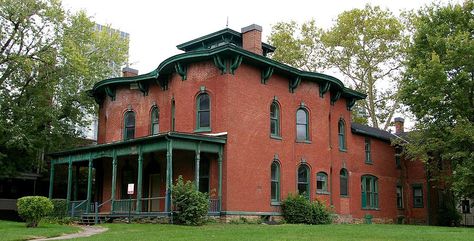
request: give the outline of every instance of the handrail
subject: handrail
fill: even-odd
[[[108,203],[112,201],[112,198],[109,199],[104,202],[100,204],[97,203],[99,202],[95,202],[95,208],[94,213],[95,211],[94,223],[97,224],[98,224],[98,216],[99,208],[106,204],[107,203]]]
[[[77,200],[75,201],[71,201],[71,217],[74,217],[75,215],[75,210],[80,209],[78,208],[82,206],[88,201],[86,200]]]

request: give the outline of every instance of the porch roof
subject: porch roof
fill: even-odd
[[[110,143],[87,146],[48,154],[52,157],[51,162],[55,164],[89,160],[103,157],[107,157],[131,155],[135,155],[139,152],[145,153],[150,152],[165,150],[168,148],[168,142],[174,142],[173,147],[175,149],[188,150],[196,150],[199,144],[199,149],[204,152],[212,152],[217,153],[220,147],[226,143],[227,137],[226,133],[219,135],[211,135],[177,132],[164,132],[156,135],[121,141]]]

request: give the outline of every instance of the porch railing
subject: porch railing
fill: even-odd
[[[141,212],[164,212],[165,210],[165,201],[166,197],[152,197],[148,198],[142,198],[141,201]]]
[[[122,199],[120,200],[115,200],[113,206],[113,213],[128,213],[129,211],[134,212],[136,209],[136,199]]]
[[[87,204],[87,200],[78,200],[76,201],[70,201],[69,205],[68,210],[69,215],[72,217],[80,216],[81,214],[85,212]]]

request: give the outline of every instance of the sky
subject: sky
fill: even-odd
[[[243,0],[233,1],[197,0],[192,1],[172,0],[159,1],[149,0],[63,0],[63,6],[73,12],[84,9],[90,17],[96,22],[103,25],[107,25],[130,34],[130,55],[129,59],[130,67],[137,69],[141,75],[152,71],[165,59],[181,52],[176,49],[176,45],[225,28],[228,21],[228,27],[240,32],[241,28],[254,23],[263,26],[262,39],[266,40],[271,31],[272,25],[278,22],[295,20],[300,23],[313,19],[317,22],[318,26],[326,28],[331,26],[338,15],[344,11],[356,8],[363,8],[366,4],[377,5],[390,10],[396,14],[403,10],[417,9],[432,2],[432,0],[336,0],[329,1],[309,0],[272,1]]]

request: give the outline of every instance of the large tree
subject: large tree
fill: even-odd
[[[65,11],[58,0],[0,0],[0,176],[10,176],[22,171],[31,171],[41,167],[44,154],[55,150],[73,145],[82,133],[81,129],[88,125],[88,115],[94,113],[95,105],[85,92],[96,82],[111,75],[115,71],[110,67],[112,62],[120,65],[127,60],[128,42],[112,31],[95,31],[95,25],[84,12],[72,14]]]
[[[395,96],[396,96],[404,53],[405,43],[404,27],[398,18],[389,11],[367,5],[364,9],[355,9],[341,13],[332,27],[326,30],[317,27],[314,20],[305,23],[300,26],[294,22],[280,22],[275,25],[269,38],[269,42],[277,48],[272,58],[286,63],[295,67],[311,71],[324,71],[330,69],[335,69],[344,75],[347,83],[360,92],[367,94],[367,98],[356,105],[358,112],[364,113],[368,118],[355,119],[360,122],[367,122],[374,127],[385,129],[389,127],[394,113],[398,106]]]
[[[406,153],[411,158],[425,161],[433,178],[439,178],[442,183],[451,184],[453,189],[458,196],[474,197],[474,20],[474,0],[469,0],[461,4],[449,4],[445,6],[435,5],[429,6],[418,11],[413,18],[414,33],[407,57],[406,76],[401,83],[400,95],[404,104],[408,106],[417,119],[415,129],[409,137],[409,142],[406,146]],[[447,171],[450,175],[445,175]]]

